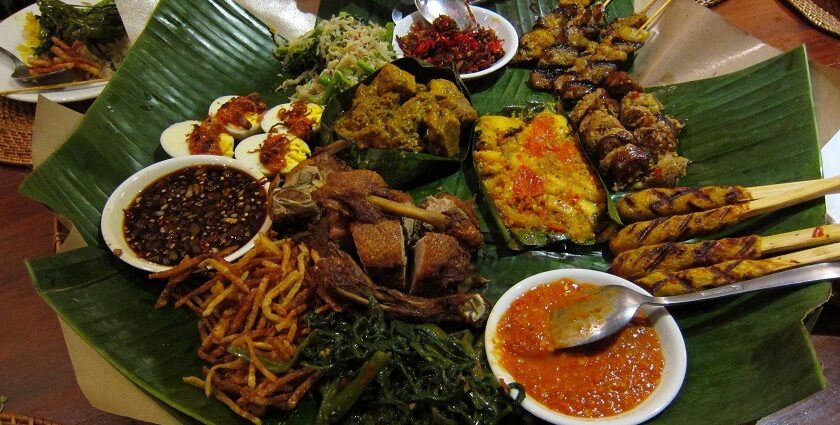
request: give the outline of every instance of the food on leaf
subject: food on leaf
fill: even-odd
[[[530,232],[564,234],[574,242],[581,243],[594,240],[605,213],[606,194],[598,177],[589,164],[573,132],[564,117],[549,111],[542,111],[528,122],[520,118],[490,115],[479,118],[476,128],[479,134],[473,157],[488,199],[498,212],[505,227],[515,234],[524,234]]]
[[[286,174],[312,154],[309,147],[304,141],[290,134],[283,132],[274,132],[254,135],[244,140],[237,145],[234,154],[235,158],[269,177],[278,174]]]
[[[461,74],[472,73],[487,69],[504,56],[505,52],[502,46],[502,42],[493,30],[472,23],[463,29],[459,29],[455,21],[449,16],[441,15],[430,25],[423,21],[414,22],[406,36],[397,37],[398,44],[406,55],[420,59],[440,67],[447,67],[452,66]]]
[[[234,138],[226,132],[223,126],[216,124],[210,117],[202,121],[186,121],[173,124],[163,131],[160,138],[161,146],[168,155],[173,157],[202,154],[211,154],[232,157],[234,153]]]
[[[269,109],[264,115],[260,125],[264,132],[269,132],[273,130],[283,130],[294,135],[303,140],[309,140],[320,128],[321,117],[323,112],[323,107],[317,104],[300,101],[282,104]]]
[[[414,152],[423,152],[446,157],[457,157],[460,153],[460,139],[462,127],[476,121],[476,112],[454,83],[443,79],[432,79],[428,85],[417,83],[413,75],[393,65],[389,64],[384,66],[369,85],[363,84],[358,86],[350,110],[335,122],[335,131],[339,137],[355,142],[359,148],[397,149]]]
[[[223,96],[218,98],[212,102],[209,108],[208,114],[215,122],[224,126],[226,132],[230,134],[238,140],[254,135],[260,131],[260,123],[266,110],[266,105],[262,102],[258,93],[251,93],[244,96]]]
[[[275,35],[278,45],[275,52],[284,71],[298,76],[284,81],[280,89],[296,86],[292,99],[326,105],[334,95],[353,86],[385,64],[395,59],[391,42],[393,31],[393,22],[382,26],[372,22],[364,22],[343,11],[338,15],[318,23],[314,29],[299,37],[289,41]]]
[[[629,222],[648,220],[661,217],[712,209],[730,204],[734,204],[754,199],[749,189],[738,186],[705,186],[701,187],[654,188],[626,194],[617,204],[617,209],[622,220]]]

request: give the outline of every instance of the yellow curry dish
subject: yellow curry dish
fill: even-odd
[[[413,152],[422,152],[449,158],[456,157],[461,153],[460,142],[463,126],[474,123],[478,115],[468,100],[453,82],[443,79],[433,79],[427,84],[418,83],[413,74],[387,63],[369,85],[360,84],[356,90],[350,110],[336,121],[335,131],[339,137],[355,142],[358,148],[396,149]]]
[[[479,118],[476,125],[478,136],[473,158],[487,196],[495,208],[505,228],[524,245],[544,245],[555,240],[568,239],[576,243],[590,243],[594,241],[606,209],[606,193],[602,183],[584,155],[580,144],[564,116],[545,110],[528,120],[515,117],[486,115]]]

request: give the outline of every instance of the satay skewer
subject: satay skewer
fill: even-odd
[[[639,29],[642,30],[646,30],[665,10],[670,4],[674,0],[666,0],[648,19]]]
[[[767,255],[788,251],[793,251],[833,243],[840,242],[840,223],[807,228],[771,236],[750,236],[704,241],[693,243],[669,243],[646,246],[623,252],[614,259],[610,268],[610,273],[632,280],[640,278],[656,271],[673,272],[692,268],[709,266],[731,260],[755,260]]]
[[[835,177],[830,179],[821,179],[784,183],[751,187],[733,186],[717,186],[658,188],[647,189],[628,194],[617,203],[617,207],[620,217],[627,222],[633,222],[653,219],[668,216],[702,211],[739,203],[776,196],[783,193],[799,191],[828,180],[832,182]]]
[[[702,267],[674,272],[655,272],[635,281],[635,282],[656,296],[666,296],[679,295],[727,285],[796,267],[823,262],[840,260],[840,242],[828,245],[771,258],[756,260],[736,260],[728,261],[707,267]]]
[[[820,197],[840,190],[840,176],[829,179],[819,180],[807,187],[797,190],[784,191],[774,195],[739,204],[729,205],[702,212],[678,215],[633,223],[621,229],[610,241],[610,249],[616,254],[643,246],[669,242],[676,242],[714,233],[746,219]]]

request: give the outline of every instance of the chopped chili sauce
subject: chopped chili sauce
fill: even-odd
[[[217,122],[211,117],[206,117],[200,124],[196,125],[188,137],[188,148],[191,155],[202,154],[223,155],[223,150],[220,144],[220,138],[224,130],[223,125]]]
[[[818,226],[814,228],[812,234],[812,238],[817,238],[825,236],[825,233],[822,227],[820,226]]]
[[[501,41],[493,30],[475,25],[471,25],[461,31],[450,16],[440,15],[430,26],[424,22],[415,22],[407,35],[397,38],[398,44],[406,55],[427,61],[437,66],[449,66],[453,63],[458,73],[473,73],[489,68],[505,54]]]
[[[264,222],[267,211],[267,196],[261,184],[251,176],[239,170],[218,166],[198,166],[186,168],[158,179],[143,190],[124,211],[124,236],[130,248],[140,257],[155,263],[169,266],[176,265],[187,255],[194,256],[210,252],[217,252],[226,248],[242,246],[256,234]]]
[[[527,396],[554,411],[573,416],[589,418],[613,416],[632,409],[648,397],[660,382],[664,365],[664,359],[659,338],[647,319],[637,317],[623,330],[609,338],[579,347],[553,351],[548,331],[550,311],[587,298],[594,285],[582,284],[570,279],[562,279],[532,289],[513,302],[500,320],[496,337],[498,357],[503,368],[511,374],[514,380],[524,386]]]
[[[270,133],[260,148],[259,158],[264,167],[274,173],[280,173],[286,167],[286,157],[290,150],[291,144],[291,140],[286,134],[278,133]]]
[[[314,132],[314,127],[315,121],[309,118],[308,119],[309,109],[305,101],[297,101],[292,103],[290,109],[280,108],[277,113],[278,118],[290,133],[304,140],[308,140]]]
[[[532,197],[540,195],[544,192],[545,181],[542,177],[527,166],[522,165],[518,169],[513,178],[513,195],[517,198]]]
[[[238,96],[223,104],[214,115],[213,120],[223,125],[230,125],[246,129],[250,129],[252,124],[248,119],[248,114],[253,114],[258,115],[264,113],[267,107],[265,103],[261,101],[259,93],[251,93],[244,96]]]

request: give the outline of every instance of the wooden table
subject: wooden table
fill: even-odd
[[[27,169],[0,166],[0,254],[0,293],[3,301],[0,305],[0,394],[8,397],[5,411],[45,418],[69,424],[124,424],[137,422],[102,412],[90,406],[77,385],[55,314],[35,293],[23,264],[24,258],[51,254],[53,250],[52,215],[45,207],[18,194],[17,188],[28,173]],[[811,59],[840,69],[840,40],[812,27],[781,0],[730,0],[714,8],[731,22],[776,47],[787,49],[806,43]],[[814,335],[813,340],[820,357],[824,363],[829,385],[827,389],[760,421],[761,424],[834,424],[840,416],[840,341],[837,335],[840,316],[834,307],[821,318],[826,335]]]

